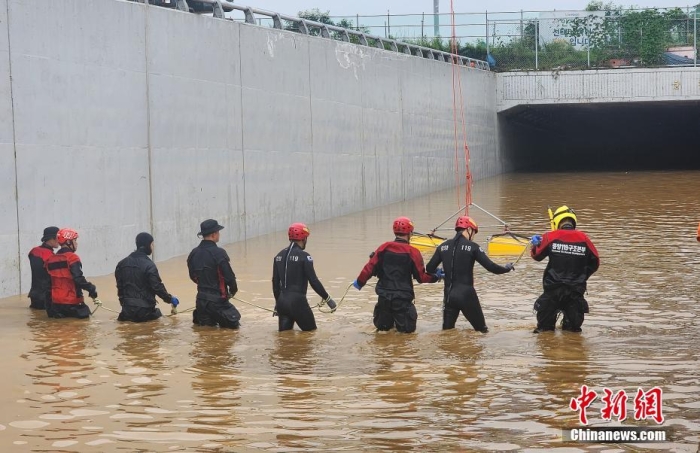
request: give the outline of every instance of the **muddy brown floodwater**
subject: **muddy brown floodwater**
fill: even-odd
[[[490,331],[486,336],[473,331],[462,317],[453,331],[441,331],[441,284],[417,286],[418,331],[414,334],[375,333],[370,319],[376,298],[371,287],[350,291],[336,314],[317,313],[317,332],[276,332],[277,320],[266,310],[237,303],[243,317],[240,331],[193,327],[190,312],[139,325],[117,323],[115,314],[100,308],[91,320],[48,320],[44,313],[29,310],[26,296],[0,300],[2,339],[0,378],[0,451],[102,452],[165,451],[516,451],[559,448],[568,451],[640,451],[646,449],[695,452],[700,442],[700,356],[698,344],[700,290],[700,244],[694,238],[700,214],[700,172],[643,173],[509,174],[476,183],[473,201],[510,222],[514,230],[531,235],[547,229],[546,207],[565,203],[577,210],[579,225],[599,248],[602,265],[589,282],[590,311],[580,334],[558,332],[535,335],[532,304],[540,292],[544,265],[523,257],[513,273],[497,276],[477,267],[476,283]],[[411,217],[420,232],[431,229],[458,208],[454,189],[414,200],[314,224],[308,246],[321,280],[337,302],[378,244],[391,239],[391,221],[400,214]],[[602,395],[604,388],[628,394],[626,426],[657,427],[652,418],[635,422],[633,400],[637,389],[663,389],[662,411],[673,441],[655,444],[603,445],[563,442],[561,428],[578,426],[578,414],[568,406],[584,384]],[[271,280],[272,257],[288,243],[283,232],[227,246],[238,279],[241,299],[272,309]],[[167,288],[180,298],[182,311],[194,304],[195,287],[187,278],[185,256],[158,263]],[[112,275],[93,279],[106,308],[119,309]],[[471,212],[482,228],[476,240],[485,245],[487,236],[500,230],[493,221],[473,207]],[[600,396],[587,410],[591,426],[620,424],[602,420]]]

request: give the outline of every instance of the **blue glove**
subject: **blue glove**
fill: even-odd
[[[360,289],[362,288],[357,279],[351,284],[358,290],[362,290]]]
[[[445,273],[443,269],[441,268],[437,268],[435,274],[435,275],[438,279],[442,279],[445,277]]]
[[[542,240],[542,236],[540,235],[533,235],[531,238],[530,243],[534,246],[538,246],[541,244]]]
[[[173,307],[177,307],[179,304],[179,299],[177,297],[173,296],[172,295],[171,302],[171,303]]]
[[[514,270],[514,264],[512,263],[507,263],[504,267],[510,272]]]

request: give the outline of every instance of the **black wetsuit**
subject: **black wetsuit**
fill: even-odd
[[[168,293],[160,277],[157,267],[144,251],[137,250],[119,262],[116,267],[115,274],[119,300],[122,308],[118,318],[119,321],[143,322],[157,319],[163,315],[156,305],[156,295],[169,304],[172,299],[172,295]]]
[[[199,246],[193,249],[187,259],[190,279],[197,284],[197,293],[196,308],[193,313],[193,322],[199,325],[214,326],[218,325],[227,328],[239,328],[241,315],[238,310],[227,300],[236,294],[238,289],[235,275],[230,264],[230,258],[224,249],[218,247],[215,242],[208,240],[202,240]]]
[[[531,255],[535,260],[540,261],[549,256],[548,263],[543,275],[543,283],[544,293],[535,301],[534,308],[537,312],[537,319],[538,325],[536,331],[554,330],[558,313],[561,310],[564,314],[562,329],[579,332],[584,321],[584,314],[589,312],[588,304],[584,297],[588,278],[599,268],[599,258],[597,250],[586,234],[571,227],[564,228],[543,234],[542,243],[531,250]]]
[[[434,273],[440,263],[443,263],[445,275],[443,318],[443,329],[453,329],[461,312],[476,331],[484,332],[488,331],[478,296],[474,287],[473,270],[475,262],[494,274],[501,274],[509,272],[508,268],[499,265],[490,260],[482,248],[476,243],[466,238],[460,232],[454,238],[447,240],[437,247],[435,252],[426,268],[428,273]]]
[[[361,288],[373,276],[377,276],[378,280],[375,290],[379,297],[374,309],[374,324],[377,329],[383,331],[389,330],[395,326],[398,332],[410,333],[416,331],[417,319],[417,312],[413,301],[415,297],[412,280],[414,279],[420,283],[432,283],[437,281],[437,277],[426,273],[422,257],[419,251],[402,238],[396,238],[396,240],[382,244],[373,254],[358,276],[357,281]]]
[[[295,322],[301,330],[306,331],[317,329],[313,312],[308,303],[306,295],[309,283],[318,295],[325,300],[329,297],[327,293],[315,272],[312,257],[292,241],[289,246],[278,253],[274,258],[272,282],[274,296],[276,303],[275,307],[279,320],[278,325],[280,331],[292,329]]]

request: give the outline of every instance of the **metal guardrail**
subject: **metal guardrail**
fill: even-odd
[[[299,33],[309,35],[317,35],[324,38],[356,43],[360,45],[377,48],[439,61],[457,64],[473,68],[489,71],[491,66],[485,61],[479,60],[393,39],[365,33],[360,31],[317,22],[297,17],[240,5],[235,5],[227,1],[217,0],[189,0],[190,3],[207,4],[212,5],[213,17],[225,18],[225,13],[235,10],[243,12],[245,24],[258,25],[255,15],[262,15],[272,20],[274,29],[287,30],[282,21],[286,21],[295,25]],[[167,0],[168,5],[182,11],[190,11],[188,0]],[[129,0],[150,4],[159,5],[165,0]]]
[[[233,10],[233,5],[226,0],[220,1],[222,0],[127,0],[130,1],[140,3],[145,3],[151,5],[177,9],[178,10],[186,12],[198,12],[198,9],[204,4],[211,5],[213,14],[214,17],[225,18],[225,13]]]
[[[295,25],[300,33],[310,35],[314,29],[321,37],[348,42],[356,41],[357,44],[396,52],[449,63],[453,62],[462,65],[483,70],[490,70],[489,64],[484,61],[445,52],[409,43],[365,33],[361,31],[326,24],[305,19],[250,7],[229,4],[233,9],[243,12],[245,17],[245,23],[257,25],[255,14],[262,15],[272,19],[274,29],[285,30],[283,20]],[[220,0],[203,0],[207,2],[216,3]]]

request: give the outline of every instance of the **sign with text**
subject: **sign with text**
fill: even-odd
[[[602,23],[606,14],[604,11],[554,11],[552,12],[543,12],[539,13],[539,25],[540,43],[549,43],[558,40],[562,40],[569,43],[578,50],[582,50],[587,48],[589,44],[589,34],[585,31],[596,23]],[[574,22],[576,19],[587,25],[578,32],[575,29]]]

